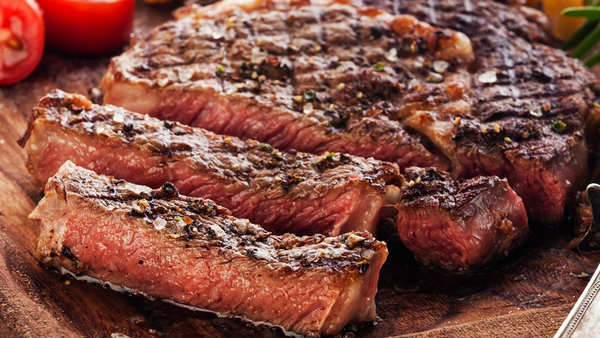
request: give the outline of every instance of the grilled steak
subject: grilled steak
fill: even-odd
[[[571,58],[562,51],[549,47],[553,42],[546,29],[548,19],[538,11],[520,6],[512,7],[488,0],[473,1],[453,0],[362,0],[367,4],[396,13],[410,14],[426,22],[444,28],[457,30],[468,35],[472,44],[475,60],[471,65],[472,79],[470,83],[470,115],[476,118],[477,123],[462,125],[455,132],[455,142],[464,165],[464,176],[480,173],[507,177],[515,191],[524,199],[531,219],[551,224],[561,219],[568,196],[572,196],[586,181],[587,150],[583,140],[586,120],[594,98],[591,89],[596,83],[596,77],[579,61]],[[501,132],[495,137],[490,135],[490,123],[499,124]],[[505,136],[512,141],[508,144],[502,144]]]
[[[301,334],[337,334],[347,323],[358,323],[375,319],[375,296],[379,271],[387,256],[386,244],[377,241],[367,232],[353,232],[337,237],[318,235],[303,238],[292,235],[275,236],[247,220],[232,217],[229,211],[208,200],[180,196],[174,186],[168,183],[156,190],[97,174],[67,162],[46,185],[44,198],[29,217],[43,221],[36,253],[43,262],[79,275],[85,275],[139,292],[226,315],[239,316],[254,321],[264,321]]]
[[[168,122],[164,122],[111,106],[93,105],[83,97],[57,91],[41,100],[30,121],[29,129],[22,139],[29,155],[29,167],[37,181],[44,182],[67,160],[104,174],[155,187],[170,179],[183,194],[214,199],[217,204],[229,206],[236,217],[246,216],[279,232],[311,233],[338,233],[358,229],[375,230],[382,206],[400,203],[400,189],[407,189],[412,199],[416,193],[422,199],[432,198],[432,190],[423,185],[405,182],[394,165],[337,154],[318,156],[294,152],[280,153],[255,141],[242,141],[233,137],[223,137],[203,130]],[[516,220],[514,227],[526,233],[527,223],[522,202],[504,182],[503,189],[490,189],[486,200],[473,198],[479,209],[470,208],[463,221],[481,229],[477,236],[486,238],[489,243],[502,243],[509,248],[519,244],[526,236],[513,236],[511,232],[502,233],[494,229],[498,220],[487,218],[491,208],[511,219]],[[421,229],[415,229],[419,242],[427,241],[428,224],[422,217],[430,211],[431,205],[404,202],[400,206],[404,222]],[[452,265],[447,262],[428,259],[431,252],[414,251],[418,258],[450,269],[480,266],[496,257],[487,246],[473,250],[470,261]],[[430,168],[429,183],[437,186],[460,187],[470,184],[453,182],[444,174]],[[442,228],[460,222],[458,209],[464,208],[465,202],[450,212],[441,214],[436,219]],[[463,188],[447,189],[443,191],[451,198],[468,199],[462,195]],[[484,178],[484,182],[500,182],[499,178]],[[470,236],[456,231],[456,237]],[[433,178],[439,178],[440,182],[434,184]],[[273,159],[273,153],[282,158]],[[432,253],[441,248],[432,247]]]
[[[212,199],[219,205],[229,208],[236,217],[247,218],[276,233],[316,234],[336,235],[353,230],[367,230],[375,234],[380,210],[384,204],[394,205],[398,201],[399,185],[401,181],[397,166],[391,164],[331,152],[320,156],[292,151],[281,152],[256,141],[243,141],[233,137],[226,137],[202,130],[129,112],[121,108],[94,105],[82,96],[56,91],[42,99],[34,110],[28,129],[20,143],[26,146],[29,157],[29,168],[39,182],[46,182],[66,160],[103,174],[111,175],[136,183],[158,188],[166,181],[172,182],[182,194]]]
[[[466,269],[483,266],[503,256],[527,238],[529,234],[527,215],[521,200],[509,186],[506,180],[495,177],[478,177],[458,182],[451,180],[448,174],[440,172],[432,168],[413,168],[406,169],[405,178],[408,183],[402,187],[402,201],[399,205],[398,226],[401,240],[415,255],[417,259],[427,264],[434,264],[450,269]]]
[[[206,128],[215,132],[260,140],[280,149],[296,149],[309,152],[337,151],[395,162],[403,168],[413,165],[449,169],[455,178],[494,175],[505,177],[524,201],[532,222],[553,223],[562,218],[569,189],[585,179],[586,147],[583,141],[583,124],[592,96],[590,89],[595,80],[585,67],[562,52],[532,41],[549,42],[534,11],[527,17],[521,10],[491,1],[400,0],[393,2],[368,2],[390,11],[412,14],[441,28],[435,27],[406,15],[390,15],[367,8],[358,9],[342,5],[290,7],[289,3],[256,0],[242,5],[247,12],[258,7],[273,10],[245,13],[228,0],[203,8],[192,6],[178,11],[178,20],[161,25],[128,51],[113,60],[103,83],[106,101],[143,113]]]
[[[126,107],[131,110],[206,128],[218,133],[260,140],[280,149],[295,149],[308,152],[338,151],[395,162],[401,166],[418,165],[447,168],[450,163],[443,154],[436,153],[428,141],[397,121],[406,112],[400,107],[418,103],[425,97],[445,111],[461,110],[463,79],[458,73],[443,79],[441,75],[415,70],[424,74],[414,74],[410,71],[425,61],[438,60],[448,68],[457,67],[471,57],[471,45],[462,33],[435,29],[408,16],[394,17],[375,11],[369,17],[348,6],[328,7],[304,7],[292,12],[247,13],[239,11],[212,19],[195,20],[187,19],[166,23],[152,31],[149,36],[120,57],[114,59],[103,81],[106,102]],[[393,96],[401,100],[404,104],[396,104],[388,100]],[[414,58],[414,52],[423,53],[423,58]],[[420,82],[429,76],[432,83]]]

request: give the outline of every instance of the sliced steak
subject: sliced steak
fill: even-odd
[[[367,232],[354,232],[337,237],[318,235],[303,238],[292,235],[275,236],[247,220],[232,217],[230,212],[209,200],[180,196],[174,186],[168,183],[158,190],[99,175],[68,162],[46,184],[45,196],[29,217],[42,220],[37,254],[42,262],[77,275],[83,275],[149,295],[231,316],[239,316],[254,321],[266,322],[300,334],[335,335],[348,323],[359,323],[375,319],[375,297],[379,271],[387,256],[386,244],[377,241]]]
[[[243,12],[235,1],[228,0],[206,7],[191,6],[177,11],[178,20],[161,25],[128,51],[113,60],[103,83],[107,101],[136,111],[209,129],[215,132],[260,140],[280,149],[296,149],[309,152],[337,151],[395,162],[403,168],[413,165],[449,169],[455,179],[494,174],[505,178],[524,200],[531,221],[552,224],[562,219],[569,190],[585,179],[586,145],[582,140],[585,120],[593,96],[590,88],[596,80],[583,65],[560,51],[535,42],[551,43],[543,29],[544,17],[537,11],[514,8],[492,1],[430,0],[364,1],[394,13],[411,14],[440,28],[430,25],[406,15],[388,15],[366,7],[359,9],[342,5],[293,7],[286,2],[256,0],[243,4]],[[257,8],[275,10],[247,12]]]
[[[298,233],[338,233],[363,228],[374,233],[381,212],[387,217],[397,217],[389,212],[401,197],[401,188],[414,193],[426,185],[406,183],[395,165],[333,153],[321,157],[297,152],[280,153],[264,144],[216,135],[207,131],[169,122],[164,122],[111,106],[93,105],[83,97],[57,91],[41,100],[35,109],[27,132],[20,142],[25,145],[29,156],[29,168],[39,182],[46,182],[67,159],[95,171],[155,187],[169,180],[183,193],[194,196],[212,198],[217,204],[230,206],[235,216],[247,216],[279,232],[290,231]],[[481,229],[478,235],[514,248],[525,238],[507,233],[505,239],[495,228],[497,220],[487,217],[492,207],[512,220],[523,220],[524,206],[519,198],[508,199],[510,188],[506,185],[504,190],[489,190],[487,200],[477,200],[477,206],[470,209],[471,214],[463,220]],[[406,222],[423,229],[416,230],[419,242],[428,241],[427,232],[429,224],[422,217],[431,212],[431,206],[404,202],[399,206]],[[432,261],[427,258],[432,254],[414,251],[419,260],[442,264],[447,269],[477,267],[495,258],[489,247],[474,249],[470,257],[483,257],[452,266],[443,261]],[[435,220],[445,225],[461,223],[459,211],[436,214]],[[439,186],[459,187],[465,184],[450,181],[448,175],[435,171]],[[515,222],[514,228],[527,228],[526,217],[522,223]],[[428,197],[431,192],[425,188],[420,194]],[[491,182],[501,181],[497,178],[482,179]],[[458,192],[448,190],[447,194],[453,196]]]
[[[520,198],[509,186],[507,180],[494,177],[478,177],[458,182],[450,180],[449,175],[432,168],[412,168],[406,169],[405,176],[408,183],[402,187],[402,201],[399,205],[398,224],[400,239],[424,264],[434,264],[449,269],[469,269],[486,265],[505,255],[528,237],[529,233],[527,214]]]
[[[445,77],[421,67],[438,59],[445,68],[458,68],[471,57],[471,44],[462,33],[436,29],[409,16],[392,16],[376,11],[364,14],[349,6],[305,7],[289,12],[246,13],[240,10],[207,19],[185,19],[169,22],[157,28],[122,56],[113,59],[110,69],[103,81],[106,102],[151,115],[209,129],[218,133],[260,140],[280,149],[289,149],[317,153],[336,151],[395,162],[402,167],[413,165],[448,167],[451,162],[423,137],[398,121],[414,106],[424,103],[446,112],[459,112],[465,109],[462,99],[466,79],[457,72]]]
[[[203,130],[130,112],[122,108],[94,105],[82,96],[56,91],[42,99],[34,109],[28,130],[21,140],[29,156],[29,168],[37,181],[45,183],[66,160],[97,172],[157,188],[167,181],[173,182],[182,194],[212,199],[219,205],[229,208],[236,217],[247,218],[276,233],[317,234],[337,235],[353,230],[367,230],[375,234],[380,211],[383,206],[396,204],[399,197],[399,186],[402,179],[396,166],[388,163],[335,153],[328,153],[320,156],[293,151],[281,152],[257,141],[243,141],[234,137],[225,137]]]

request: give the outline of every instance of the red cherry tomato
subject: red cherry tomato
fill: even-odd
[[[36,67],[41,59],[44,48],[44,26],[41,12],[36,3],[32,0],[0,0],[0,85],[13,84],[27,77]]]
[[[135,0],[37,0],[43,11],[46,28],[46,37],[49,45],[63,52],[80,55],[105,55],[118,50],[128,41],[133,25]]]

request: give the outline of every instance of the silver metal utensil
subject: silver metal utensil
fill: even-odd
[[[600,337],[600,265],[596,270],[590,281],[575,305],[556,334],[554,338],[577,338]],[[600,251],[600,185],[596,184],[590,184],[586,190],[592,207],[593,221],[591,227],[579,243],[577,247],[581,252],[595,252]]]
[[[577,302],[556,334],[553,338],[581,338],[600,337],[600,266],[599,266]]]

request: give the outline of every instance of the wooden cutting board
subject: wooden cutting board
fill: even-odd
[[[112,337],[277,337],[283,337],[282,331],[262,326],[254,326],[237,319],[219,318],[214,315],[182,309],[164,302],[115,292],[100,286],[77,281],[41,266],[34,257],[35,244],[38,233],[38,224],[26,218],[42,195],[25,169],[26,154],[15,142],[24,131],[30,111],[39,98],[55,88],[87,95],[90,88],[97,86],[109,63],[109,58],[79,58],[62,56],[48,51],[37,70],[25,81],[13,86],[0,88],[0,337],[58,337],[67,336]],[[389,240],[390,256],[382,271],[376,301],[380,318],[376,323],[360,328],[351,328],[340,336],[375,337],[401,336],[412,337],[548,337],[554,334],[588,282],[585,273],[591,275],[600,261],[600,255],[582,256],[565,248],[571,236],[568,223],[557,229],[535,229],[529,241],[502,261],[484,270],[465,275],[458,275],[424,267],[414,261],[412,255],[395,240]],[[175,5],[150,7],[138,2],[136,29],[143,31],[168,19]]]

